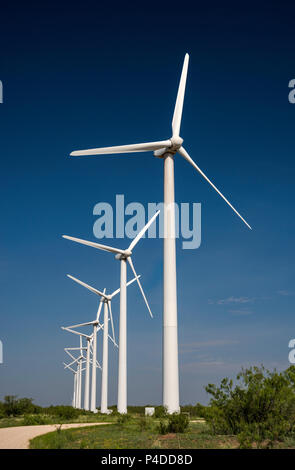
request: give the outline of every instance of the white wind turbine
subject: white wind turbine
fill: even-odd
[[[84,369],[83,370],[82,366],[85,361],[84,362],[83,350],[87,349],[82,347],[82,339],[80,336],[80,347],[72,347],[64,348],[65,352],[74,360],[72,362],[65,366],[65,370],[71,366],[76,363],[77,365],[76,387],[76,394],[75,392],[76,400],[76,406],[74,407],[81,409],[82,391],[82,372]],[[71,353],[70,351],[79,351],[79,356],[75,358]]]
[[[131,257],[132,251],[159,214],[159,210],[154,215],[132,241],[127,249],[123,250],[116,248],[76,238],[63,235],[64,238],[105,251],[116,254],[115,258],[119,260],[121,265],[120,270],[120,308],[119,331],[119,356],[118,379],[118,399],[117,408],[119,413],[123,414],[127,413],[127,288],[126,277],[127,271],[127,260],[132,270],[149,312],[152,318],[152,313],[140,282],[135,270]]]
[[[73,372],[74,380],[73,394],[72,403],[72,407],[77,408],[76,399],[77,380],[77,370],[74,370],[70,365],[70,364],[63,363],[64,367],[64,369],[67,369]]]
[[[250,229],[252,228],[226,198],[209,179],[192,159],[182,145],[184,140],[180,137],[180,129],[189,59],[190,55],[186,54],[184,60],[172,122],[172,138],[162,141],[118,146],[75,151],[69,155],[74,156],[80,156],[133,153],[138,152],[153,151],[155,156],[163,158],[164,164],[164,280],[163,285],[164,289],[163,296],[163,405],[167,407],[169,413],[179,412],[179,387],[178,354],[177,309],[176,260],[175,247],[175,234],[174,230],[175,224],[174,193],[174,155],[177,153],[190,163],[224,200]]]
[[[85,410],[89,410],[89,394],[90,372],[90,351],[91,343],[93,339],[93,332],[91,335],[87,335],[83,333],[74,330],[68,327],[60,327],[64,330],[69,332],[80,336],[80,343],[83,337],[84,338],[85,338],[87,346],[82,349],[86,349],[86,360],[85,375],[84,396],[84,408]]]
[[[112,333],[112,338],[115,346],[117,346],[115,338],[112,310],[111,303],[112,299],[120,292],[120,288],[116,290],[111,294],[107,295],[107,294],[96,289],[76,278],[68,274],[68,277],[97,295],[101,297],[102,301],[104,304],[104,315],[103,328],[104,332],[103,337],[103,354],[102,371],[101,394],[101,405],[100,412],[103,414],[108,414],[112,412],[108,408],[108,336],[109,338],[108,329],[108,324],[109,320],[111,321]],[[137,280],[137,278],[134,278],[126,284],[126,288],[128,286]],[[137,277],[140,278],[140,275]]]
[[[79,324],[71,325],[67,327],[63,327],[61,328],[72,332],[73,334],[75,328],[93,325],[93,333],[90,335],[91,339],[89,343],[89,351],[91,351],[91,342],[92,344],[92,369],[91,392],[91,397],[90,410],[95,413],[97,412],[96,403],[96,371],[97,367],[102,369],[97,359],[97,334],[99,330],[103,328],[102,324],[99,321],[103,301],[101,298],[95,320]],[[113,339],[109,336],[111,340],[115,343]],[[79,373],[78,375],[78,383],[79,381]],[[81,333],[75,332],[79,335]],[[89,403],[88,408],[89,410]]]

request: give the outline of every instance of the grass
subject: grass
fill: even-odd
[[[162,435],[158,433],[158,420],[151,418],[144,425],[140,419],[136,418],[131,418],[128,422],[121,424],[116,423],[104,426],[79,428],[80,429],[58,430],[32,439],[30,445],[30,449],[137,449],[198,449],[205,448],[209,449],[224,448],[234,448],[238,447],[238,440],[233,436],[212,436],[206,424],[202,423],[190,423],[189,431],[182,434],[170,434]]]
[[[163,435],[159,434],[159,420],[152,418],[147,418],[144,420],[138,416],[133,416],[119,425],[117,416],[112,418],[107,417],[112,424],[64,430],[59,428],[57,431],[42,435],[35,438],[30,441],[30,448],[33,449],[226,449],[239,448],[239,443],[236,436],[224,435],[212,435],[207,424],[203,422],[190,422],[189,429],[186,433],[172,433]],[[295,449],[295,438],[288,438],[283,441],[274,443],[274,448]]]
[[[31,425],[54,424],[78,423],[107,422],[114,421],[115,417],[103,415],[91,413],[82,414],[75,418],[67,419],[58,416],[54,416],[46,414],[34,414],[30,415],[28,414],[16,417],[4,418],[0,419],[0,428],[10,427]]]

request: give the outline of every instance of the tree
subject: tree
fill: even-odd
[[[205,389],[211,396],[210,405],[206,412],[206,419],[215,434],[234,434],[238,436],[241,447],[250,447],[255,442],[257,446],[272,446],[275,440],[279,440],[295,432],[295,366],[290,366],[286,371],[279,373],[275,370],[271,372],[263,367],[254,367],[242,370],[237,376],[237,383],[234,387],[233,381],[228,378],[223,379],[219,387],[211,383]]]

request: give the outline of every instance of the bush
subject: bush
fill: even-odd
[[[280,373],[276,371],[270,372],[262,366],[242,370],[237,376],[237,384],[234,388],[233,381],[226,378],[222,380],[220,386],[209,384],[205,390],[211,395],[210,406],[206,408],[205,418],[214,434],[236,434],[242,447],[250,447],[255,443],[257,447],[271,447],[275,441],[294,434],[295,428],[295,366],[290,367],[285,371]]]
[[[121,426],[122,426],[129,422],[131,418],[131,416],[127,414],[119,414],[117,418],[117,424]]]
[[[49,415],[57,417],[61,419],[68,420],[76,418],[82,414],[86,413],[82,411],[84,410],[77,409],[70,406],[64,406],[60,405],[62,406],[51,406],[47,408],[44,408],[44,412]]]
[[[23,425],[27,426],[28,425],[39,425],[48,424],[49,422],[49,420],[45,418],[45,417],[38,414],[34,414],[36,415],[25,415],[24,419],[23,420]]]
[[[39,413],[42,408],[38,406],[33,404],[33,399],[29,398],[23,398],[19,399],[14,395],[8,395],[4,397],[4,401],[0,407],[0,417],[4,417],[17,416],[22,415],[28,413],[28,414]]]
[[[146,417],[144,416],[140,416],[137,420],[137,421],[140,431],[143,431],[149,429],[151,426],[151,418]]]
[[[145,406],[128,406],[127,409],[128,413],[143,415],[145,415]]]
[[[187,431],[189,426],[189,419],[187,415],[182,413],[178,414],[179,413],[174,413],[168,416],[168,421],[164,421],[162,420],[160,421],[158,431],[159,429],[160,434],[175,433],[183,433]]]
[[[163,406],[156,406],[155,409],[154,417],[157,418],[163,418],[167,416],[167,409]]]

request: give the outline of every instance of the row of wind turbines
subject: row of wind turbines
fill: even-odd
[[[64,364],[65,369],[70,369],[74,374],[74,381],[73,406],[77,408],[81,408],[81,399],[82,373],[85,369],[84,409],[97,412],[96,401],[96,371],[98,367],[102,370],[101,391],[101,403],[100,412],[104,414],[108,414],[108,346],[109,339],[113,342],[114,346],[119,348],[118,386],[118,402],[117,407],[119,413],[123,414],[127,413],[127,287],[131,284],[136,281],[138,285],[148,310],[151,317],[153,317],[151,310],[139,279],[141,276],[137,274],[131,257],[132,251],[159,214],[159,210],[154,215],[137,235],[126,250],[119,250],[119,249],[86,241],[72,237],[65,236],[63,237],[73,241],[88,245],[93,246],[101,250],[116,254],[116,259],[120,260],[120,288],[116,290],[111,294],[107,294],[105,288],[102,292],[93,287],[70,275],[67,276],[74,281],[100,297],[99,306],[95,320],[89,322],[77,324],[61,328],[76,335],[80,336],[80,347],[72,348],[65,348],[65,352],[69,355],[72,360],[69,364]],[[111,303],[112,299],[120,292],[119,340],[119,347],[117,345],[115,337],[114,324]],[[101,367],[97,359],[97,335],[99,330],[103,330],[103,361]],[[78,328],[93,325],[93,331],[91,335],[87,335],[76,330]],[[127,282],[127,262],[128,262],[135,276],[131,281]],[[92,364],[91,403],[89,408],[89,399],[90,363]],[[104,306],[104,314],[103,323],[100,322],[100,316],[103,304]],[[74,357],[70,351],[74,350],[78,351],[78,356]],[[82,337],[87,340],[87,347],[83,347]],[[109,320],[111,324],[112,335],[109,335]],[[86,359],[82,352],[86,349]],[[75,363],[77,369],[72,369]],[[83,363],[86,363],[84,370]]]
[[[177,288],[176,275],[174,184],[174,158],[177,153],[186,160],[203,177],[245,224],[250,229],[252,228],[241,215],[205,174],[193,160],[183,146],[183,140],[180,136],[180,130],[188,68],[189,57],[187,53],[184,60],[172,122],[172,136],[168,139],[161,141],[75,151],[69,155],[74,156],[86,156],[112,154],[125,154],[152,151],[164,164],[164,251],[163,294],[163,404],[169,413],[179,412],[179,377],[178,354]],[[109,296],[79,280],[70,276],[75,281],[101,297],[96,319],[94,321],[64,328],[68,331],[75,332],[80,336],[79,356],[75,358],[72,354],[72,360],[77,365],[77,369],[72,368],[72,362],[64,366],[74,371],[75,383],[75,406],[81,402],[81,380],[83,367],[85,363],[85,381],[84,406],[87,410],[89,392],[89,367],[92,363],[91,411],[96,411],[96,370],[101,367],[96,358],[97,338],[97,331],[103,329],[103,349],[101,411],[107,412],[107,396],[108,342],[110,338],[116,346],[113,327],[113,320],[111,310],[111,297],[120,293],[119,342],[118,391],[118,412],[123,414],[127,412],[127,356],[126,352],[127,308],[127,286],[136,281],[139,287],[149,312],[152,317],[150,308],[132,261],[133,250],[146,231],[159,214],[157,212],[142,229],[131,243],[128,248],[124,250],[90,241],[64,235],[63,237],[72,241],[114,254],[120,262],[120,288]],[[93,333],[89,336],[76,332],[76,328],[93,324]],[[127,263],[136,277],[127,283]],[[83,336],[87,340],[86,359],[84,358],[82,340]],[[104,323],[99,322],[101,308],[104,302]],[[108,333],[108,322],[110,318],[112,326],[112,337]]]

